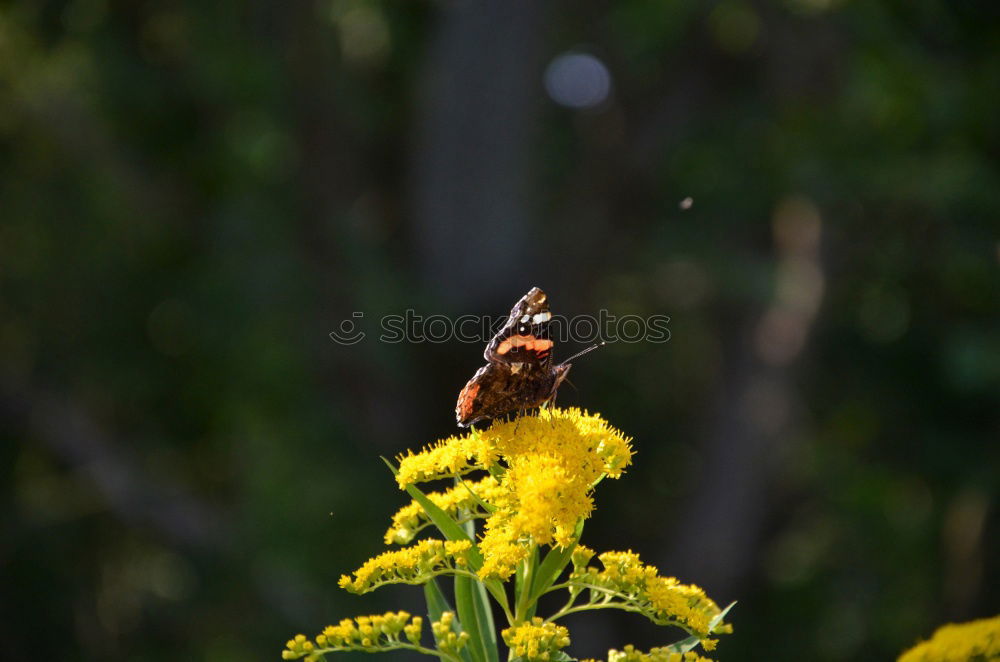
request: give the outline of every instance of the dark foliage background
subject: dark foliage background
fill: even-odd
[[[579,364],[560,401],[597,410],[636,438],[636,466],[623,481],[602,484],[587,543],[599,549],[632,548],[667,572],[702,585],[720,602],[739,600],[720,660],[888,660],[941,623],[1000,612],[998,260],[1000,256],[1000,13],[993,2],[786,0],[559,2],[167,1],[61,0],[0,3],[0,595],[0,659],[274,661],[287,637],[354,614],[420,606],[419,591],[407,588],[358,598],[337,590],[336,578],[378,551],[389,514],[404,501],[379,459],[453,433],[453,398],[481,361],[477,344],[380,344],[376,319],[386,313],[503,314],[531,284],[545,288],[560,314],[670,314],[671,342],[610,345]],[[611,72],[612,92],[594,108],[557,105],[543,83],[548,64],[568,51],[593,55]],[[645,648],[674,638],[631,618],[604,613],[578,622],[572,653],[591,657],[629,641]],[[336,345],[326,335],[359,310],[370,338],[353,346]]]

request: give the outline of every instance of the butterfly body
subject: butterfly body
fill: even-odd
[[[567,363],[553,365],[551,355],[553,344],[549,332],[551,318],[545,293],[537,288],[533,288],[515,304],[506,323],[487,345],[484,354],[487,364],[479,369],[460,392],[456,409],[456,418],[459,426],[465,427],[479,421],[497,418],[513,412],[531,409],[553,402],[558,388],[568,373],[571,365]]]

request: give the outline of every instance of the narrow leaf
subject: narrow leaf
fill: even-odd
[[[666,647],[669,652],[680,653],[684,653],[693,649],[702,639],[696,635],[692,635],[680,641],[674,643]]]
[[[432,578],[424,584],[424,592],[428,610],[428,615],[431,621],[439,621],[442,614],[446,611],[454,611],[443,592],[441,590],[436,578]]]
[[[683,653],[692,650],[701,642],[702,638],[696,635],[692,635],[684,639],[668,646],[667,649],[671,652]],[[711,620],[707,631],[711,633],[718,624],[721,623],[725,616],[736,603],[735,601],[731,603]]]
[[[552,585],[568,564],[578,543],[574,543],[561,550],[555,547],[550,550],[536,571],[533,579],[530,599],[533,603]],[[578,523],[574,533],[574,540],[579,541],[583,528],[582,518]]]
[[[736,605],[736,601],[733,601],[711,620],[709,626],[708,630],[710,633],[721,623],[723,619],[730,610]]]
[[[481,581],[473,581],[473,596],[474,604],[477,614],[477,621],[481,631],[486,654],[487,662],[499,662],[499,656],[495,625],[492,610],[486,588]]]
[[[435,525],[448,540],[468,540],[473,543],[469,553],[469,563],[472,571],[477,571],[482,565],[482,556],[475,542],[456,521],[440,508],[433,503],[420,489],[413,485],[408,485],[405,489],[421,506]],[[396,469],[389,461],[382,458],[395,474]]]
[[[478,614],[474,602],[472,585],[473,581],[467,577],[455,577],[455,600],[459,619],[465,632],[469,635],[467,648],[475,662],[487,662],[486,648],[481,626],[478,620]]]
[[[528,569],[525,563],[522,562],[517,565],[515,576],[515,585],[514,600],[515,604],[519,603],[523,591],[529,589],[525,585],[528,578],[527,575]]]

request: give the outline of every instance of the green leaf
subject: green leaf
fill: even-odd
[[[530,620],[535,614],[537,606],[537,601],[530,601],[533,580],[539,566],[539,553],[537,545],[532,545],[531,554],[527,562],[518,563],[515,579],[515,603],[520,609],[522,605],[526,605],[525,612],[521,616],[526,620]]]
[[[514,596],[516,605],[519,601],[522,593],[525,589],[525,585],[527,578],[528,567],[524,562],[518,564],[515,574],[515,591]],[[533,547],[533,551],[537,549],[537,547]]]
[[[469,553],[469,563],[472,571],[477,571],[481,568],[483,560],[475,542],[457,522],[444,511],[433,503],[420,489],[413,485],[408,485],[405,489],[421,506],[435,525],[448,540],[467,540],[473,543]],[[382,458],[395,475],[397,471],[390,461]]]
[[[501,481],[506,472],[505,468],[498,464],[494,464],[487,468],[490,475],[498,481]]]
[[[667,649],[671,652],[683,653],[692,650],[701,642],[702,638],[696,635],[692,635],[684,639],[668,646]],[[736,603],[736,601],[731,603],[711,620],[708,629],[710,633],[722,621],[725,616]]]
[[[459,619],[462,623],[464,631],[470,636],[467,646],[475,662],[487,662],[487,648],[483,630],[484,626],[479,619],[479,613],[475,603],[475,593],[472,585],[475,581],[467,577],[455,577],[455,600]]]
[[[461,526],[444,511],[433,503],[424,493],[414,486],[410,485],[405,489],[421,506],[435,525],[448,540],[467,540],[472,541]],[[477,547],[473,541],[473,547],[470,553],[470,562],[474,562],[474,569],[478,570],[481,565],[482,559]]]
[[[431,621],[440,621],[442,614],[446,611],[455,612],[442,591],[436,579],[437,578],[433,578],[424,584],[424,592],[428,610],[428,616]],[[473,662],[473,658],[467,647],[461,651],[461,655],[464,662]],[[462,626],[459,618],[456,618],[453,622],[452,628],[455,633],[462,633]]]
[[[474,602],[477,612],[477,621],[482,632],[487,655],[487,662],[499,662],[499,656],[495,624],[486,586],[480,581],[475,581],[473,587]]]
[[[486,502],[475,493],[464,479],[460,477],[455,478],[456,486],[462,486],[484,511],[491,514],[496,512],[497,508]]]
[[[733,601],[726,607],[717,615],[710,621],[708,630],[710,633],[721,623],[723,619],[727,614],[735,605],[737,601]]]
[[[498,652],[495,626],[487,592],[487,586],[482,582],[466,578],[472,585],[472,595],[478,627],[482,636],[487,662],[498,662]],[[467,535],[474,540],[476,536],[475,522],[470,520],[465,522],[463,527]],[[493,592],[498,581],[494,580],[489,583],[489,589]],[[466,484],[460,478],[456,478],[456,483],[460,482],[468,488]],[[499,591],[505,596],[502,585],[499,585]],[[462,513],[463,517],[467,513]]]
[[[698,645],[701,639],[698,635],[692,635],[684,639],[666,647],[669,652],[680,653],[688,652]]]
[[[531,593],[529,598],[531,602],[535,602],[555,581],[571,560],[572,554],[579,542],[575,542],[562,550],[552,547],[541,564],[536,571],[532,583]],[[581,519],[578,523],[574,532],[574,540],[579,541],[585,522]]]
[[[440,621],[442,614],[446,611],[454,611],[443,592],[441,590],[436,578],[432,578],[424,584],[424,593],[428,611],[428,615],[431,621]]]

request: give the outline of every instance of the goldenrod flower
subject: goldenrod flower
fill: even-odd
[[[419,497],[395,512],[384,542],[409,546],[382,553],[339,580],[341,588],[360,594],[390,583],[424,584],[443,574],[462,578],[455,585],[457,605],[473,615],[482,613],[492,595],[511,626],[501,632],[514,657],[525,662],[553,662],[569,659],[562,650],[570,644],[568,629],[556,623],[565,616],[590,609],[617,608],[643,615],[658,624],[680,626],[696,636],[705,650],[712,650],[717,642],[708,636],[731,631],[717,605],[697,586],[680,584],[676,578],[662,576],[632,552],[607,552],[598,556],[603,569],[588,566],[595,553],[577,541],[584,520],[593,513],[593,489],[605,477],[618,478],[632,460],[630,440],[600,417],[577,409],[548,409],[510,421],[496,421],[486,429],[444,439],[418,453],[398,458],[397,485]],[[288,642],[282,659],[320,662],[326,653],[342,651],[385,652],[405,649],[452,662],[495,651],[493,638],[481,632],[485,621],[460,624],[454,613],[446,610],[431,625],[434,647],[421,645],[422,620],[403,612],[346,619],[323,630],[313,641],[300,634]],[[647,654],[628,645],[623,651],[609,650],[607,662],[712,662],[694,652],[671,652],[669,648],[652,648]],[[556,591],[568,591],[568,603],[547,619],[533,617],[540,597]],[[453,487],[421,496],[411,485],[443,478],[457,480]],[[434,584],[427,586],[428,608],[432,614],[442,607],[440,588]],[[451,540],[414,539],[433,523]],[[513,594],[500,582],[519,573]],[[574,567],[568,579],[559,581],[569,559]],[[485,520],[474,536],[474,520]],[[557,548],[542,556],[541,545]],[[486,474],[478,479],[467,475],[478,471]],[[469,538],[455,526],[464,526]],[[485,580],[477,586],[470,579]]]
[[[511,421],[496,421],[486,430],[475,430],[465,435],[448,437],[414,455],[411,451],[399,458],[399,467],[396,479],[402,489],[411,484],[447,477],[461,476],[477,469],[487,470],[501,460],[509,463],[511,459],[527,454],[548,452],[563,457],[573,470],[589,476],[592,481],[604,474],[617,479],[631,460],[630,440],[600,417],[575,408],[566,409],[552,408]]]
[[[484,558],[484,562],[478,573],[482,578],[508,578],[515,572],[517,565],[529,555],[530,551],[527,545],[511,541],[517,535],[511,535],[508,530],[500,529],[493,536],[488,530],[479,544]]]
[[[929,640],[921,643],[906,651],[898,658],[898,662],[994,662],[1000,659],[1000,615],[991,618],[983,619],[961,624],[950,624],[940,627]]]
[[[713,662],[708,658],[703,657],[694,652],[679,653],[670,651],[666,648],[652,648],[647,654],[635,649],[632,645],[627,645],[622,652],[613,649],[608,652],[607,662]],[[597,662],[594,660],[584,660],[580,662]]]
[[[319,659],[319,656],[314,653],[315,649],[315,645],[303,634],[299,634],[286,643],[286,650],[282,651],[282,659],[287,660],[294,660],[304,657],[309,662]]]
[[[337,625],[329,625],[312,642],[301,634],[287,642],[286,649],[282,653],[282,659],[291,660],[303,658],[308,662],[314,662],[321,659],[326,652],[360,650],[371,652],[393,650],[401,648],[409,648],[419,645],[422,617],[412,617],[405,611],[385,613],[381,615],[361,616],[354,619],[344,619]],[[400,639],[400,633],[406,637],[408,644]]]
[[[430,492],[425,495],[436,505],[457,521],[461,519],[483,518],[489,515],[482,507],[482,503],[493,504],[500,498],[505,489],[493,476],[487,476],[479,481],[463,482],[450,489],[440,492]],[[385,535],[385,544],[408,544],[422,530],[431,524],[430,519],[420,504],[414,500],[402,508],[393,516],[391,525]]]
[[[339,580],[340,587],[355,593],[364,593],[385,584],[396,583],[420,584],[437,575],[455,571],[455,569],[466,566],[468,562],[467,556],[471,546],[470,541],[421,540],[413,546],[381,554],[369,560],[354,572],[354,576],[344,575]]]
[[[497,421],[485,430],[443,440],[419,453],[401,457],[397,480],[400,486],[450,476],[460,476],[477,469],[492,470],[501,477],[490,482],[488,478],[468,487],[494,510],[488,517],[480,547],[485,561],[480,573],[481,577],[505,579],[513,573],[517,563],[526,556],[530,545],[570,546],[578,522],[590,516],[593,509],[591,494],[596,483],[605,475],[616,479],[631,462],[630,440],[600,417],[577,409],[552,408],[511,421]],[[387,541],[406,541],[424,522],[412,504],[399,512],[386,536]],[[457,488],[435,495],[436,503],[450,508],[472,510],[473,516],[486,514],[470,508]]]
[[[574,549],[571,556],[572,563],[575,569],[585,568],[595,554],[595,551],[579,543]]]
[[[527,555],[531,544],[555,544],[566,547],[574,542],[573,534],[578,521],[589,516],[593,508],[590,492],[590,480],[568,472],[564,459],[555,455],[538,453],[515,456],[511,459],[511,467],[501,482],[509,490],[495,501],[496,510],[487,520],[480,546],[485,562],[479,573],[481,577],[506,579],[514,572],[517,563]]]
[[[567,628],[550,623],[546,623],[540,618],[536,617],[529,622],[503,630],[502,637],[516,657],[522,658],[527,662],[546,662],[551,659],[553,654],[569,645],[570,641]]]
[[[483,461],[488,454],[477,430],[465,435],[453,436],[439,441],[416,454],[408,450],[406,455],[398,457],[399,466],[396,478],[399,487],[404,490],[407,485],[448,477],[461,476],[490,465],[492,461],[484,466]]]
[[[440,620],[432,622],[432,631],[439,650],[448,654],[457,655],[466,645],[470,637],[467,632],[456,633],[454,627],[454,612],[447,611],[442,613]]]
[[[621,603],[642,614],[657,624],[673,624],[678,625],[701,637],[731,631],[730,625],[720,624],[712,627],[711,622],[720,612],[718,606],[698,586],[681,584],[676,578],[660,576],[656,567],[644,564],[636,553],[628,552],[605,552],[598,557],[604,567],[602,571],[576,564],[570,578],[570,583],[580,588],[592,589],[592,601]],[[709,641],[708,646],[714,646],[714,642]]]
[[[521,535],[530,537],[538,544],[558,544],[566,547],[573,542],[572,535],[578,520],[589,517],[593,509],[593,504],[590,494],[592,481],[597,477],[580,472],[570,459],[556,454],[544,453],[518,455],[513,461],[508,476],[508,482],[517,498],[517,504],[512,510],[510,523]]]
[[[513,421],[497,421],[483,433],[484,441],[494,444],[498,453],[507,460],[535,453],[550,453],[563,458],[568,468],[593,482],[603,474],[617,479],[631,462],[632,452],[629,439],[610,425],[598,414],[591,414],[577,408],[562,409],[553,408],[542,410],[536,415],[521,417]]]

